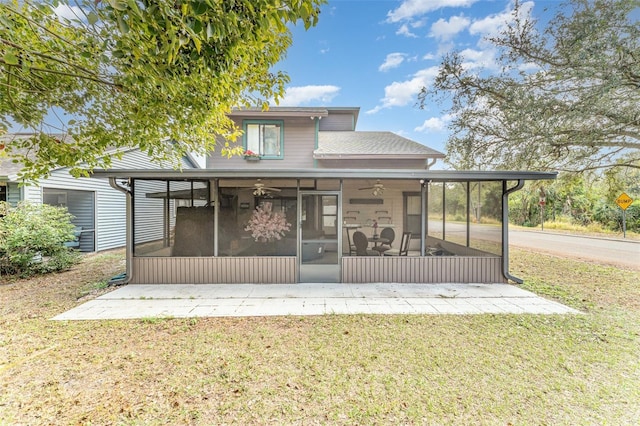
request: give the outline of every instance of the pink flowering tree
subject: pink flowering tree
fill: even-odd
[[[269,242],[282,239],[289,230],[290,232],[291,224],[287,222],[283,213],[272,211],[272,203],[266,202],[256,208],[244,231],[249,231],[256,242]]]

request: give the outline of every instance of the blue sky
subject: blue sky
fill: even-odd
[[[421,110],[416,105],[418,93],[423,86],[429,86],[435,76],[442,56],[453,49],[462,52],[469,67],[480,67],[491,70],[497,67],[495,50],[483,39],[498,31],[511,16],[513,1],[499,0],[331,0],[323,7],[317,26],[305,31],[301,25],[293,29],[293,44],[280,68],[288,73],[291,79],[281,106],[344,106],[361,107],[357,130],[389,130],[444,152],[448,132],[446,126],[449,120],[442,105],[430,104],[427,109]],[[559,2],[552,0],[522,2],[540,22],[545,22]]]
[[[512,16],[513,0],[329,0],[323,7],[317,26],[305,31],[303,25],[293,26],[293,44],[278,68],[288,73],[291,80],[280,106],[326,106],[361,107],[356,130],[389,130],[443,152],[448,135],[447,125],[450,119],[445,112],[446,105],[430,104],[423,111],[416,106],[417,96],[421,88],[430,86],[436,74],[442,56],[453,50],[460,51],[466,60],[466,66],[488,70],[497,69],[496,50],[484,39],[499,31]],[[560,4],[560,0],[520,0],[525,9],[541,22],[546,22]]]

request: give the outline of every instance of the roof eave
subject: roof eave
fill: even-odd
[[[290,110],[280,110],[276,109],[264,111],[260,110],[245,110],[237,109],[239,110],[234,110],[228,115],[231,117],[263,117],[267,116],[288,117],[327,117],[329,112],[325,109]]]
[[[425,159],[423,160],[436,159],[444,159],[445,155],[440,153],[428,154],[318,154],[314,153],[313,158],[319,160],[325,160],[329,159],[334,160],[355,160],[359,159],[366,160],[380,160],[378,159],[390,160]]]
[[[258,177],[264,178],[303,179],[317,178],[322,179],[389,179],[393,180],[410,179],[415,179],[438,182],[474,181],[552,180],[557,178],[557,172],[517,171],[466,171],[444,170],[414,169],[332,169],[314,168],[314,169],[197,169],[177,170],[132,169],[108,170],[94,170],[92,176],[98,178],[126,178],[160,180],[205,180],[218,178],[223,179],[254,179]]]

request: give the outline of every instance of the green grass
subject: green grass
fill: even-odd
[[[0,424],[378,424],[638,424],[640,417],[640,273],[512,249],[512,273],[525,279],[526,288],[584,311],[584,315],[487,315],[465,316],[435,315],[334,315],[306,317],[159,319],[120,321],[52,322],[49,318],[77,304],[76,293],[87,282],[99,282],[112,274],[96,255],[68,274],[59,274],[42,281],[21,280],[0,286]]]

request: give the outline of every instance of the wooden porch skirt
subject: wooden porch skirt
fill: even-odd
[[[253,283],[269,284],[297,282],[297,257],[133,257],[132,262],[132,284],[216,284]],[[496,283],[507,282],[502,273],[501,258],[484,256],[470,257],[465,256],[393,257],[364,257],[351,256],[342,258],[342,283],[373,283],[377,282],[418,283]]]
[[[253,283],[257,284],[296,283],[297,279],[296,271],[297,263],[297,257],[277,257],[134,257],[132,261],[132,278],[131,283],[140,284],[216,284]]]
[[[386,256],[380,257],[371,256],[367,257],[343,257],[342,262],[342,282],[347,283],[387,282],[394,283],[501,283],[507,281],[502,273],[501,257],[435,256],[420,257],[406,256]]]

